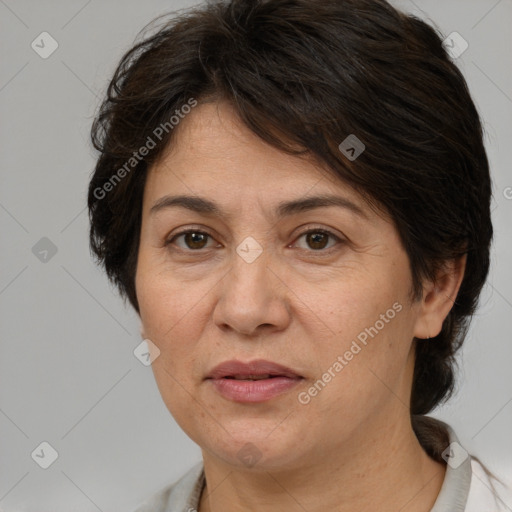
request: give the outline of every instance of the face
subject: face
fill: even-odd
[[[258,464],[265,468],[294,467],[347,446],[356,434],[389,425],[389,415],[403,414],[410,392],[412,370],[411,343],[419,315],[417,303],[410,301],[411,280],[408,259],[393,223],[371,209],[357,193],[312,160],[288,155],[265,144],[238,121],[227,103],[199,104],[181,123],[172,147],[150,170],[145,187],[136,283],[143,333],[161,352],[151,365],[164,403],[185,432],[208,454],[230,464],[241,467],[245,451],[260,459]],[[262,360],[286,367],[291,373],[265,365],[239,369],[229,365],[217,373],[213,370],[221,363],[236,360],[245,364]],[[242,373],[272,373],[277,375],[255,382]],[[195,196],[204,202],[176,200],[176,196]],[[228,378],[231,371],[244,381]]]

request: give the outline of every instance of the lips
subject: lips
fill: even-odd
[[[257,360],[246,363],[235,360],[223,362],[214,368],[205,380],[212,383],[214,390],[224,398],[233,402],[248,403],[263,402],[273,399],[290,391],[304,378],[290,368],[266,360]]]
[[[282,365],[270,361],[262,360],[256,360],[246,363],[235,360],[231,360],[222,363],[216,366],[207,377],[207,379],[219,379],[223,378],[239,380],[259,380],[278,377],[284,377],[294,379],[303,378],[297,373],[291,369]]]

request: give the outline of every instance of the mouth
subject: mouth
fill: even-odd
[[[270,361],[262,360],[255,360],[247,363],[236,360],[230,360],[217,365],[209,374],[205,379],[219,379],[250,380],[248,381],[270,379],[280,377],[284,377],[292,379],[298,379],[303,377],[294,370],[288,367]]]
[[[228,400],[236,402],[263,402],[279,396],[295,387],[304,377],[287,367],[268,361],[260,360],[244,363],[240,361],[233,360],[222,363],[214,368],[205,380],[211,381],[216,392]]]
[[[262,374],[264,375],[243,375],[225,376],[221,378],[227,379],[242,380],[251,381],[262,380],[266,379],[282,377],[282,375],[280,375]]]

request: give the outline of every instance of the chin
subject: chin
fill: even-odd
[[[300,445],[302,453],[303,448],[301,436],[290,435],[290,430],[286,432],[286,437],[272,433],[272,429],[254,429],[254,420],[251,420],[253,426],[252,430],[246,423],[244,430],[234,430],[227,425],[225,429],[233,435],[230,435],[221,429],[220,437],[216,440],[208,439],[195,439],[196,443],[205,448],[208,453],[228,464],[239,469],[244,469],[256,471],[279,470],[295,468],[300,464],[301,453],[296,448]],[[276,429],[276,421],[272,427]],[[302,454],[305,458],[305,464],[307,457]]]

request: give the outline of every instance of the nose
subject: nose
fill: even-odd
[[[279,269],[277,263],[271,259],[264,250],[257,259],[249,263],[235,252],[231,269],[219,284],[220,288],[220,295],[215,307],[213,315],[213,322],[221,329],[227,331],[231,330],[237,333],[247,336],[255,337],[263,333],[269,333],[286,329],[290,322],[290,290],[279,275]]]

